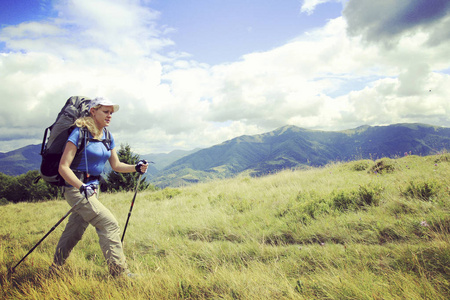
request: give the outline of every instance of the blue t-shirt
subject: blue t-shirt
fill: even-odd
[[[72,162],[71,169],[77,171],[86,172],[92,176],[96,176],[100,175],[103,171],[106,161],[111,157],[111,153],[101,141],[94,141],[90,140],[85,148],[78,154],[76,159]],[[72,132],[68,138],[68,142],[72,142],[74,145],[78,145],[79,135],[80,128],[76,127]],[[111,143],[110,144],[110,149],[115,148],[115,143],[112,134],[110,134]],[[107,138],[104,131],[102,139]],[[89,132],[89,138],[93,138],[91,134]],[[86,164],[86,153],[87,155],[87,167]]]

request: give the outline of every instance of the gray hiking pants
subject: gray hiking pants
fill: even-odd
[[[54,264],[58,266],[63,264],[76,244],[81,240],[82,236],[89,224],[95,227],[99,238],[100,246],[109,268],[111,275],[116,276],[128,271],[120,237],[120,229],[117,221],[110,211],[98,200],[97,195],[93,195],[89,201],[85,199],[79,203],[69,217],[68,222],[57,245],[54,257]],[[67,202],[72,206],[77,203],[80,199],[84,197],[77,188],[71,187],[64,187],[64,196]]]

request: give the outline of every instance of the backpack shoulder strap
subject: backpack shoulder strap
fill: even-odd
[[[112,150],[111,147],[112,141],[110,132],[105,128],[104,129],[105,135],[105,139],[102,140],[102,142],[108,151]]]
[[[76,144],[77,150],[75,156],[72,162],[71,166],[77,166],[81,161],[81,153],[85,148],[87,145],[89,141],[89,133],[86,127],[80,127],[79,130],[79,135],[77,145]]]
[[[78,141],[77,149],[77,153],[84,149],[88,144],[89,142],[94,141],[99,142],[99,141],[103,143],[107,150],[108,151],[112,150],[111,149],[111,142],[112,144],[111,133],[105,128],[104,127],[105,138],[101,140],[94,139],[89,137],[89,132],[86,127],[81,127],[79,133],[80,133]]]
[[[89,133],[86,127],[80,127],[79,130],[79,136],[77,145],[77,153],[81,152],[81,149],[82,151],[85,146],[86,148],[89,138]]]

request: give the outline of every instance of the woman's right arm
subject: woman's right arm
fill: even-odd
[[[60,162],[58,170],[60,175],[64,178],[65,181],[74,187],[78,189],[82,186],[83,183],[78,179],[74,173],[70,168],[70,166],[76,154],[77,150],[76,146],[71,141],[67,142],[63,153]]]

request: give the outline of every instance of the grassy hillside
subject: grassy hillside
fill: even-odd
[[[409,156],[396,159],[368,160],[328,165],[324,167],[298,171],[287,171],[261,178],[240,177],[185,187],[138,194],[125,241],[125,249],[132,271],[142,274],[140,278],[132,280],[110,278],[98,244],[95,231],[91,226],[73,252],[62,274],[58,277],[49,273],[53,252],[64,225],[60,225],[18,268],[13,277],[8,276],[8,271],[59,219],[69,209],[64,201],[0,205],[0,280],[2,287],[0,298],[7,299],[280,299],[448,299],[450,295],[450,153],[425,157]],[[102,194],[102,200],[124,225],[133,193]]]

